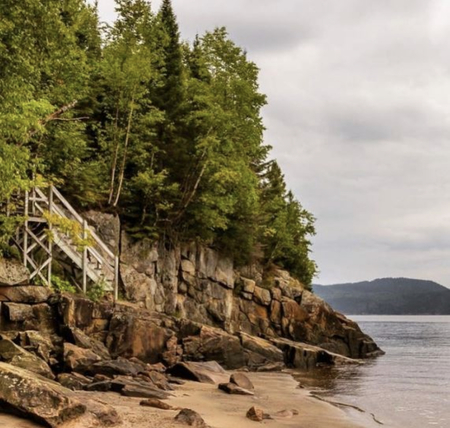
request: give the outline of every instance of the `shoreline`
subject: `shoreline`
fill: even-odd
[[[344,410],[334,405],[311,396],[308,389],[298,388],[298,382],[288,373],[281,372],[259,373],[245,373],[255,386],[255,396],[229,395],[219,390],[217,385],[187,381],[184,385],[176,386],[172,397],[164,401],[175,407],[188,408],[197,411],[211,428],[228,428],[232,427],[247,428],[257,427],[257,423],[245,417],[249,407],[257,406],[274,418],[261,422],[266,428],[296,427],[304,426],[310,428],[364,428],[381,427],[371,420],[371,416],[367,413],[357,415],[355,410],[349,409]],[[79,399],[94,399],[113,406],[122,418],[122,423],[115,427],[120,428],[174,428],[183,426],[173,420],[180,410],[162,410],[138,405],[142,399],[125,397],[113,393],[85,392],[81,391],[76,393]],[[7,428],[36,428],[42,426],[26,420],[0,413],[0,426]],[[85,416],[78,420],[61,426],[65,428],[87,428],[94,427]],[[277,417],[276,412],[295,409],[299,414],[284,417]]]

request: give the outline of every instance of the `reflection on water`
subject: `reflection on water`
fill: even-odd
[[[374,338],[387,355],[360,365],[354,365],[325,369],[318,369],[312,373],[298,373],[296,377],[307,387],[314,390],[329,399],[343,401],[363,408],[374,413],[388,426],[408,428],[422,428],[427,427],[450,428],[450,316],[411,317],[391,316],[356,316],[351,318],[358,322],[362,329]]]

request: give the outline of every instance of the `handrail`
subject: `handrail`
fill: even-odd
[[[57,216],[77,223],[82,226],[82,233],[83,239],[88,237],[87,232],[92,239],[89,245],[83,246],[83,250],[76,248],[69,235],[58,233],[56,229],[54,231],[59,242],[54,242],[76,264],[83,269],[83,291],[86,292],[86,284],[87,274],[93,282],[102,278],[111,285],[116,299],[118,298],[118,274],[119,261],[118,257],[102,240],[65,198],[55,187],[51,185],[48,192],[37,187],[33,188],[32,192],[25,191],[25,205],[24,244],[22,249],[25,264],[29,263],[41,278],[51,284],[52,239],[48,239],[47,247],[43,246],[49,258],[39,270],[29,255],[30,251],[37,247],[36,241],[42,246],[45,239],[36,237],[31,229],[28,229],[28,222],[37,223],[45,220],[47,210]],[[41,274],[41,270],[47,266],[47,281]],[[47,218],[48,223],[51,230],[51,221]],[[28,246],[28,235],[32,241]],[[32,215],[28,217],[30,207]]]
[[[52,186],[53,193],[57,198],[69,211],[76,219],[79,223],[83,224],[84,220],[74,209],[70,204],[56,188]],[[114,259],[115,256],[113,252],[105,245],[101,239],[89,225],[87,227],[89,232],[93,238],[103,251],[105,251],[108,256]]]

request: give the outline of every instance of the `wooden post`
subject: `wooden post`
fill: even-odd
[[[83,247],[82,264],[83,277],[82,281],[83,293],[86,294],[87,290],[87,249],[84,245]],[[83,219],[83,224],[82,222],[83,230],[83,239],[87,239],[87,223],[85,219]]]
[[[114,300],[117,301],[118,299],[119,272],[119,257],[116,255],[114,259]]]
[[[24,232],[23,253],[23,262],[25,266],[26,267],[27,267],[27,263],[28,243],[28,220],[29,200],[29,192],[25,190],[25,205],[24,209],[25,211]]]
[[[51,287],[52,277],[51,279],[52,273],[52,260],[53,252],[52,254],[53,248],[53,238],[52,229],[51,216],[53,212],[53,187],[54,186],[50,185],[49,190],[48,203],[50,218],[48,222],[49,236],[47,237],[48,241],[48,245],[49,255],[50,261],[47,268],[47,284],[50,288]]]

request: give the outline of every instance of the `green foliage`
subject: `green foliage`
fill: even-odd
[[[62,217],[56,214],[52,214],[47,211],[43,213],[43,216],[51,226],[55,228],[62,233],[68,236],[73,244],[76,246],[78,251],[83,251],[86,247],[94,245],[93,239],[88,230],[83,233],[82,225],[77,221]],[[50,228],[47,232],[50,240],[54,240],[53,232]]]
[[[56,292],[66,292],[74,294],[77,292],[77,289],[68,281],[56,275],[52,275],[51,278],[51,288]]]
[[[100,281],[90,286],[86,294],[87,297],[91,300],[95,302],[97,302],[101,300],[105,294],[105,285],[106,285],[104,281]]]
[[[8,259],[13,259],[20,260],[21,256],[19,251],[16,246],[12,246],[0,241],[0,258],[2,257]]]
[[[86,208],[95,207],[117,212],[128,230],[137,239],[164,239],[170,242],[194,240],[214,246],[232,257],[238,265],[259,259],[269,267],[276,264],[289,270],[302,282],[309,285],[317,267],[310,257],[310,238],[314,233],[314,219],[288,191],[281,171],[276,162],[268,160],[269,146],[264,143],[261,110],[267,100],[258,87],[258,68],[230,38],[223,27],[196,38],[192,45],[181,41],[177,20],[170,0],[163,0],[160,10],[155,15],[146,0],[116,0],[117,20],[112,26],[100,27],[97,11],[84,0],[4,0],[0,5],[0,181],[0,204],[6,207],[16,191],[28,189],[40,175],[58,184],[72,201]],[[0,242],[8,243],[18,221],[2,213],[0,220]],[[53,226],[70,235],[81,248],[88,243],[73,226],[51,217]],[[93,296],[101,295],[98,286]]]

